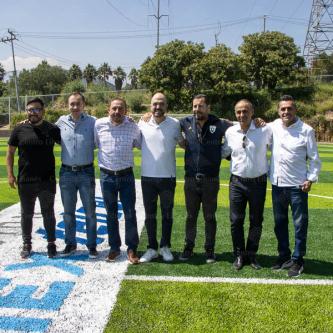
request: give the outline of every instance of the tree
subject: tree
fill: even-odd
[[[44,60],[36,67],[30,70],[23,69],[20,73],[18,77],[18,82],[20,89],[20,94],[58,94],[67,80],[67,71],[59,66],[51,66]],[[13,86],[13,79],[11,79],[11,86]]]
[[[137,69],[133,68],[132,68],[129,73],[128,76],[129,80],[130,78],[131,84],[131,88],[133,89],[137,89],[138,87],[138,77],[139,73]]]
[[[98,69],[98,78],[102,80],[103,81],[105,86],[106,86],[106,82],[108,81],[109,77],[110,76],[112,75],[112,71],[110,65],[109,67],[108,63],[103,63]]]
[[[4,95],[7,90],[7,86],[4,82],[3,83],[4,79],[6,73],[4,68],[2,64],[0,62],[0,97]]]
[[[79,66],[75,64],[73,64],[70,68],[68,72],[68,77],[70,81],[73,81],[82,79],[82,72]]]
[[[245,76],[242,70],[239,57],[223,44],[219,44],[218,46],[212,48],[205,53],[204,56],[189,66],[185,70],[187,81],[187,85],[190,86],[195,93],[204,92],[215,96],[218,95],[220,99],[225,95],[230,93],[241,92],[248,89],[245,80]]]
[[[5,75],[6,73],[4,68],[2,64],[0,62],[0,81],[3,82],[4,80]]]
[[[265,88],[272,90],[275,88],[278,83],[290,83],[290,76],[294,71],[296,66],[298,49],[292,38],[280,32],[274,31],[272,32],[255,33],[243,37],[243,44],[239,47],[241,60],[249,81],[253,82],[258,89]]]
[[[97,75],[98,74],[96,69],[93,65],[89,64],[88,63],[83,72],[83,78],[87,81],[87,85],[88,84],[92,82],[96,79]]]
[[[186,42],[178,40],[173,41],[163,45],[157,50],[152,58],[148,57],[141,67],[139,74],[139,81],[144,85],[152,92],[159,90],[163,90],[168,96],[169,107],[175,111],[180,111],[188,109],[191,98],[191,82],[189,82],[189,74],[185,69],[195,62],[199,61],[204,55],[204,45],[190,42]]]
[[[124,81],[126,77],[126,74],[122,67],[118,66],[113,72],[113,76],[115,80],[115,86],[117,91],[120,91],[122,87]]]

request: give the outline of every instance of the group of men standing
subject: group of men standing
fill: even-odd
[[[266,194],[268,167],[266,155],[268,147],[272,152],[270,169],[275,227],[279,255],[273,269],[289,268],[288,276],[297,276],[303,271],[303,258],[305,254],[308,219],[307,195],[313,182],[317,181],[320,168],[320,163],[313,129],[301,121],[296,115],[296,105],[291,96],[283,96],[277,108],[280,118],[271,123],[257,126],[253,120],[254,110],[252,103],[244,99],[235,104],[236,124],[211,115],[207,96],[201,94],[194,97],[192,103],[193,115],[179,121],[166,115],[167,109],[167,98],[160,91],[151,98],[151,114],[142,118],[138,125],[128,118],[126,100],[117,97],[111,101],[108,116],[97,120],[84,112],[85,97],[80,93],[73,93],[68,100],[70,115],[60,117],[55,126],[43,120],[44,108],[43,101],[36,99],[27,103],[28,121],[15,127],[8,142],[7,165],[9,184],[14,188],[16,180],[13,174],[14,149],[19,148],[19,167],[18,186],[21,203],[23,246],[21,255],[24,259],[31,254],[31,241],[32,218],[35,200],[39,198],[48,241],[48,256],[56,256],[55,239],[55,221],[53,209],[55,189],[55,172],[53,150],[54,143],[61,143],[61,157],[62,163],[59,182],[64,210],[65,234],[65,248],[61,254],[69,255],[76,251],[75,224],[75,213],[78,191],[86,214],[87,245],[90,258],[97,258],[96,241],[95,180],[93,163],[95,146],[98,148],[98,163],[100,170],[100,183],[107,215],[107,225],[110,250],[106,260],[113,262],[119,257],[121,243],[118,218],[118,194],[125,214],[125,240],[129,262],[133,264],[148,262],[161,255],[164,261],[170,262],[175,258],[171,252],[172,216],[176,183],[176,165],[175,152],[177,143],[185,150],[185,180],[184,187],[186,208],[185,245],[179,259],[185,261],[192,257],[195,244],[198,214],[201,206],[205,223],[205,251],[207,264],[215,262],[216,215],[221,157],[231,157],[231,172],[229,192],[231,231],[235,260],[233,265],[237,271],[248,263],[255,269],[261,269],[256,257],[262,229],[263,213]],[[142,149],[141,183],[145,213],[145,222],[148,238],[147,251],[139,258],[136,251],[139,243],[135,206],[135,181],[133,173],[134,162],[133,147]],[[295,249],[292,255],[289,247],[288,210],[290,204],[295,228]],[[161,205],[162,231],[160,244],[157,240],[157,207],[158,197]],[[244,222],[247,202],[249,206],[250,227],[246,245],[244,234]]]

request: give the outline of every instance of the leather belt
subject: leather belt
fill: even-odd
[[[133,168],[132,167],[128,167],[130,168],[127,168],[120,170],[115,171],[106,169],[104,168],[100,168],[100,170],[109,175],[116,176],[121,176],[129,174],[133,172]]]
[[[93,163],[89,163],[91,164],[83,165],[78,165],[80,166],[76,165],[71,166],[63,164],[62,163],[62,167],[71,171],[76,172],[81,171],[88,168],[93,167]]]
[[[259,183],[262,182],[266,182],[267,180],[267,174],[264,174],[258,177],[252,178],[245,178],[232,174],[231,177],[238,180],[242,182],[255,182]]]

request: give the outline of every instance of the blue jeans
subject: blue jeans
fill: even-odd
[[[66,245],[72,245],[76,246],[76,217],[75,215],[77,199],[77,192],[79,191],[80,196],[86,216],[87,248],[96,248],[96,214],[95,191],[95,183],[94,168],[92,167],[87,168],[80,171],[72,171],[61,166],[60,173],[60,178],[59,183],[61,192],[61,196],[64,209],[65,237],[65,241]]]
[[[112,251],[120,251],[121,241],[119,231],[118,210],[118,206],[117,202],[119,194],[125,217],[125,243],[129,250],[133,250],[136,251],[139,241],[135,205],[136,200],[135,181],[133,173],[130,173],[122,176],[116,175],[111,175],[101,170],[100,175],[100,180],[104,203],[107,213],[107,224],[109,244]]]
[[[274,229],[278,242],[278,248],[279,256],[285,258],[290,257],[291,252],[289,247],[288,216],[288,208],[290,204],[295,232],[295,247],[292,255],[292,259],[302,264],[304,255],[306,254],[306,246],[308,222],[308,194],[304,192],[298,187],[280,187],[272,185],[272,196],[275,225]]]

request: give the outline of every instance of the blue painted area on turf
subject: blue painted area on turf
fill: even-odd
[[[29,332],[45,332],[52,321],[50,319],[28,318],[22,318],[7,316],[0,316],[0,329],[5,330],[11,330]]]
[[[37,254],[33,254],[31,257],[31,261],[22,263],[9,265],[5,267],[5,271],[11,271],[29,269],[39,267],[48,266],[52,266],[76,276],[83,276],[84,272],[83,268],[77,266],[70,263],[68,259],[55,258],[51,259],[43,255]],[[73,256],[69,259],[76,261],[79,260],[87,260],[89,256],[85,255],[79,255]]]
[[[54,282],[50,285],[49,289],[42,298],[34,298],[33,295],[37,290],[39,286],[31,285],[17,285],[13,291],[7,295],[3,296],[0,296],[0,307],[22,309],[35,309],[53,311],[59,310],[64,301],[72,290],[74,286],[75,282],[65,282],[57,281],[59,282]]]
[[[96,212],[97,223],[99,224],[102,223],[103,225],[97,227],[97,236],[96,243],[99,244],[103,243],[106,240],[101,236],[106,236],[108,233],[106,225],[107,223],[107,214],[103,213]],[[86,225],[85,220],[86,218],[84,209],[85,208],[81,207],[76,210],[75,219],[76,217],[76,230],[78,233],[85,234],[86,232]],[[56,228],[56,238],[65,240],[65,222],[62,220],[57,223]],[[101,208],[105,209],[103,199],[100,197],[95,197],[96,205],[97,208]],[[78,244],[86,245],[87,241],[86,236],[85,238],[78,236],[76,238]],[[123,215],[122,204],[118,201],[118,219],[121,219],[122,215]],[[37,234],[42,235],[45,240],[47,237],[45,229],[39,228],[36,232]],[[61,215],[65,214],[62,211],[60,214]]]

